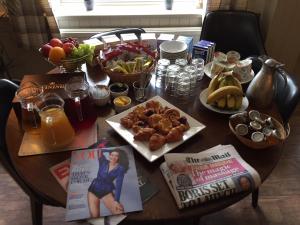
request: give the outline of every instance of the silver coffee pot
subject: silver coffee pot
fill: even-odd
[[[284,71],[281,68],[285,65],[271,58],[261,57],[260,56],[260,60],[264,62],[263,63],[262,67],[255,77],[253,79],[247,88],[246,95],[252,105],[257,108],[267,108],[271,106],[273,102],[274,96],[275,96],[277,87],[274,76],[277,71],[283,77],[285,81],[285,86],[287,83],[287,78]]]

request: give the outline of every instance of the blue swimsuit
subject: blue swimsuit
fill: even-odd
[[[88,190],[90,192],[91,192],[96,195],[100,199],[106,195],[113,192],[114,188],[115,190],[115,194],[114,192],[115,200],[119,202],[123,180],[125,172],[123,167],[122,165],[118,165],[113,169],[109,172],[109,162],[106,158],[106,157],[102,155],[99,159],[99,168],[97,176],[92,182]],[[116,178],[116,185],[113,183]]]

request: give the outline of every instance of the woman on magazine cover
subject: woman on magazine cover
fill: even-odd
[[[109,155],[108,160],[103,154],[104,150],[99,150],[99,169],[96,178],[92,182],[88,190],[88,198],[89,210],[92,218],[100,217],[100,201],[102,201],[106,207],[110,210],[112,214],[120,214],[124,212],[124,207],[120,202],[120,198],[123,180],[124,176],[127,171],[129,166],[129,162],[127,154],[123,151],[119,149],[115,149],[113,150],[109,150]]]

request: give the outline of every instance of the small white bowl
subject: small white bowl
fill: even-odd
[[[178,53],[183,52],[187,50],[187,44],[180,41],[170,40],[172,41],[165,41],[160,44],[160,50],[167,53]]]
[[[103,106],[107,104],[109,102],[110,98],[110,91],[108,87],[104,85],[95,85],[92,90],[92,97],[93,95],[94,103],[98,106]]]
[[[113,101],[116,112],[118,112],[118,113],[126,110],[130,108],[131,106],[131,98],[127,96],[119,96],[117,97],[113,100]],[[127,104],[121,105],[122,104],[118,104],[118,102],[120,98],[123,99],[125,99],[127,102]]]
[[[110,85],[109,86],[109,90],[111,94],[112,97],[115,98],[119,96],[127,96],[128,94],[129,88],[127,84],[123,83],[114,83]],[[124,91],[118,91],[114,90],[116,86],[118,88],[124,87]]]

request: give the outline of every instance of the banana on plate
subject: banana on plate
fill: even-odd
[[[230,74],[220,74],[215,76],[214,76],[209,85],[207,93],[207,104],[213,105],[221,109],[237,110],[242,106],[243,94],[243,90],[239,80]]]

